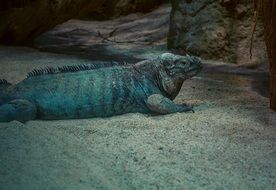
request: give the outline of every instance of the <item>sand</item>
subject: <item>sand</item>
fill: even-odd
[[[267,73],[263,71],[243,69],[239,75],[232,72],[237,67],[231,66],[225,73],[215,69],[223,68],[223,64],[212,62],[205,63],[205,70],[198,76],[191,80],[185,82],[175,102],[186,102],[196,104],[195,113],[179,113],[162,116],[150,116],[136,113],[106,118],[96,118],[76,120],[44,121],[30,121],[24,124],[15,121],[0,124],[0,190],[61,189],[106,189],[110,190],[137,189],[184,189],[276,189],[276,155],[275,150],[276,128],[276,113],[268,109],[269,101],[267,94]],[[0,47],[0,78],[5,78],[14,83],[24,78],[27,72],[34,68],[50,65],[86,63],[90,61],[72,56],[40,52],[29,48]]]

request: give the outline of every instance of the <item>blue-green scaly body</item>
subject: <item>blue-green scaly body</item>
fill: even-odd
[[[0,121],[5,121],[18,120],[24,122],[31,119],[68,119],[98,117],[105,117],[127,113],[135,112],[146,113],[156,113],[156,109],[152,108],[151,104],[155,107],[154,103],[149,103],[148,98],[152,96],[157,95],[173,99],[175,95],[168,91],[161,80],[163,80],[160,71],[165,68],[161,58],[141,62],[133,65],[125,65],[110,67],[105,67],[94,69],[67,72],[63,72],[44,74],[35,74],[15,85],[8,85],[0,94]],[[25,113],[24,109],[28,110]]]

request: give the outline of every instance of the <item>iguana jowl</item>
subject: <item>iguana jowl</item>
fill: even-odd
[[[133,112],[160,114],[166,114],[170,113],[192,111],[192,108],[184,104],[180,105],[176,104],[172,101],[180,91],[183,81],[197,74],[201,69],[202,65],[199,58],[191,56],[182,56],[169,53],[165,53],[154,59],[142,61],[132,65],[125,64],[112,66],[104,65],[99,66],[93,65],[70,66],[57,68],[49,68],[41,70],[35,70],[30,73],[27,78],[15,85],[10,84],[4,80],[0,80],[0,122],[6,122],[16,120],[23,122],[35,119],[44,119],[48,120],[99,117],[105,117]]]

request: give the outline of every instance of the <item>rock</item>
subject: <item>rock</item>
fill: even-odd
[[[233,9],[236,5],[236,1],[234,0],[220,0],[220,4],[228,9]]]
[[[39,36],[35,41],[35,47],[45,51],[69,54],[71,54],[95,60],[108,60],[134,62],[147,58],[151,58],[167,51],[167,36],[169,28],[169,17],[171,8],[169,4],[166,4],[151,12],[143,14],[139,13],[132,14],[114,19],[103,21],[94,21],[70,20]]]
[[[6,44],[23,44],[30,43],[32,39],[41,33],[46,31],[51,28],[55,26],[56,24],[61,23],[69,19],[78,13],[90,0],[61,0],[63,1],[51,0],[13,0],[11,1],[1,2],[0,23],[0,42]],[[95,7],[97,7],[97,2],[93,1],[95,3]]]
[[[84,17],[88,18],[87,15],[93,15],[89,18],[105,19],[137,11],[147,12],[148,11],[164,2],[164,0],[148,0],[150,1],[142,0],[93,0],[92,2],[88,0],[12,0],[8,1],[0,1],[0,43],[5,44],[31,44],[34,38],[52,28],[58,24],[62,23],[74,17]]]
[[[168,47],[175,50],[180,53],[188,53],[198,55],[206,59],[212,59],[219,60],[241,64],[257,64],[267,62],[267,59],[263,35],[263,26],[258,24],[254,35],[253,52],[252,60],[249,53],[251,33],[254,22],[253,15],[253,5],[244,0],[240,1],[230,0],[224,0],[218,1],[210,0],[196,1],[172,0],[172,8],[170,29],[168,37]]]
[[[109,0],[102,4],[103,5],[96,10],[92,8],[95,6],[91,3],[85,10],[78,18],[78,19],[85,20],[106,20],[111,18],[115,18],[122,15],[125,15],[136,12],[140,12],[144,13],[152,11],[155,8],[163,3],[169,2],[169,0],[113,0]]]

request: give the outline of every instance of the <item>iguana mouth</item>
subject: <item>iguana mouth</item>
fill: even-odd
[[[196,75],[201,71],[202,67],[201,65],[199,66],[198,66],[194,68],[192,68],[185,73],[184,76],[185,79],[189,79]]]
[[[201,71],[202,67],[203,68],[201,63],[196,65],[195,65],[190,68],[187,72],[187,73],[195,71]]]
[[[197,68],[193,68],[187,71],[188,73],[191,72],[195,71],[199,71],[203,68],[201,67]]]

